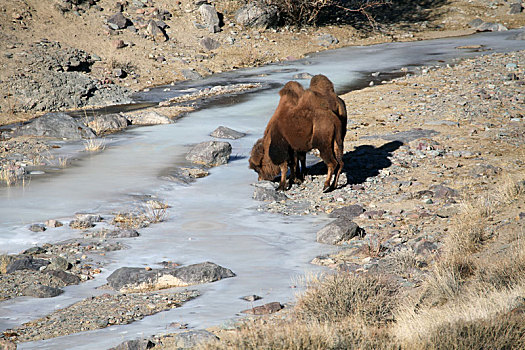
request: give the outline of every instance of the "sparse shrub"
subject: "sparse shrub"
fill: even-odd
[[[392,310],[396,302],[397,290],[394,285],[384,277],[379,275],[355,275],[347,273],[338,273],[319,279],[312,279],[305,293],[299,299],[296,306],[296,314],[300,319],[320,322],[341,320],[347,318],[352,319],[356,322],[371,325],[383,324],[393,320]]]
[[[94,152],[104,150],[105,148],[105,140],[103,139],[90,138],[84,142],[84,146],[86,151],[90,152]]]

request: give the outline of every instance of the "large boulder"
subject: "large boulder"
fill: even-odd
[[[356,205],[351,205],[339,208],[336,209],[329,214],[330,219],[331,218],[344,218],[350,220],[361,215],[365,210],[362,206],[355,204]]]
[[[155,111],[144,111],[142,112],[126,114],[126,117],[132,125],[150,125],[169,124],[173,121],[168,117],[161,114]]]
[[[279,9],[275,6],[265,4],[263,1],[252,1],[247,4],[239,9],[235,15],[235,19],[236,23],[246,27],[260,28],[262,29],[270,27],[274,27],[278,24],[279,20]]]
[[[209,4],[202,4],[199,8],[200,13],[203,21],[205,25],[211,33],[216,33],[220,31],[220,21],[219,16],[214,6]]]
[[[253,199],[260,201],[280,201],[288,199],[285,193],[281,191],[277,191],[278,185],[270,181],[260,181],[252,185],[256,188],[254,189]]]
[[[363,236],[365,231],[352,221],[345,218],[340,218],[327,225],[317,232],[317,242],[321,243],[334,245],[351,239],[356,236]]]
[[[113,272],[107,279],[109,286],[118,291],[124,292],[133,291],[156,290],[175,287],[183,287],[191,285],[214,282],[226,278],[233,277],[236,275],[230,270],[210,262],[196,264],[175,268],[146,270],[142,268],[122,267]]]
[[[187,155],[186,159],[194,163],[201,164],[208,166],[216,166],[224,164],[228,162],[232,149],[231,145],[227,142],[217,141],[209,141],[200,143],[193,147]]]
[[[42,259],[35,259],[29,255],[20,255],[10,259],[10,260],[5,269],[5,273],[11,273],[20,270],[30,270],[37,271],[41,268],[50,264],[50,262],[46,260]]]
[[[131,23],[121,12],[117,12],[117,13],[111,16],[107,19],[107,23],[110,28],[115,30],[119,29],[123,29],[127,27]]]
[[[120,131],[126,128],[130,124],[128,120],[123,115],[119,114],[109,114],[105,115],[100,115],[88,117],[85,122],[97,135],[101,135]]]
[[[26,288],[22,291],[23,295],[28,296],[30,296],[38,298],[49,298],[57,296],[63,293],[63,290],[59,288],[47,286],[39,284],[34,284],[36,285],[31,285]]]
[[[49,137],[72,140],[79,140],[85,138],[91,138],[95,137],[93,131],[78,120],[64,113],[58,112],[60,113],[48,113],[15,130],[15,135],[21,135],[42,136]]]

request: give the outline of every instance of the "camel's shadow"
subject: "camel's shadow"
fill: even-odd
[[[343,157],[344,163],[343,171],[346,175],[347,179],[346,185],[361,184],[365,182],[367,178],[377,176],[380,170],[387,168],[393,164],[388,157],[391,157],[393,152],[404,144],[400,141],[391,141],[377,148],[371,145],[365,145],[359,146],[353,151],[345,153]],[[319,161],[308,168],[308,174],[315,175],[325,175],[327,172],[327,168],[323,161]],[[309,159],[309,164],[312,159]]]

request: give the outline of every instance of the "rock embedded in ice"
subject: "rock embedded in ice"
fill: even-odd
[[[272,302],[266,304],[241,311],[241,313],[257,315],[262,315],[274,313],[283,309],[283,306],[278,302]]]
[[[212,166],[216,166],[226,164],[228,161],[232,150],[232,146],[228,142],[216,141],[209,141],[200,143],[193,147],[187,155],[186,159],[194,163],[201,164],[212,167]]]
[[[244,137],[246,134],[232,129],[224,126],[220,126],[209,135],[216,138],[227,139],[238,139]]]

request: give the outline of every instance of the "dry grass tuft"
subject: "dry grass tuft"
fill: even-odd
[[[351,319],[358,323],[373,325],[385,324],[392,321],[392,311],[396,302],[397,290],[391,282],[378,275],[355,275],[347,273],[338,273],[319,279],[313,278],[308,284],[308,288],[298,301],[295,310],[296,315],[301,319],[306,321],[333,322],[344,319]]]
[[[95,152],[104,150],[105,148],[106,143],[104,139],[89,138],[89,139],[84,142],[85,148],[86,151],[91,152]]]

